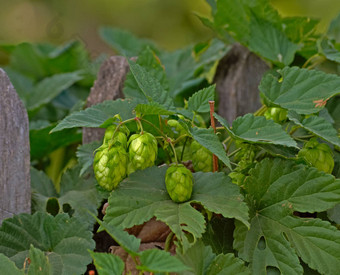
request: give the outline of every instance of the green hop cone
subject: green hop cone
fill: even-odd
[[[190,199],[191,197],[193,186],[193,177],[191,171],[181,164],[177,164],[169,167],[166,172],[165,179],[166,188],[169,195],[172,200],[179,203],[184,202]]]
[[[120,126],[118,130],[116,132],[117,125],[111,125],[106,129],[104,137],[103,144],[110,144],[114,145],[118,143],[124,148],[126,149],[127,147],[127,136],[129,135],[129,131],[127,127],[124,125]],[[112,136],[115,135],[114,137]]]
[[[168,126],[170,126],[172,130],[173,130],[176,135],[176,138],[182,135],[185,135],[186,133],[185,129],[183,127],[177,120],[171,119],[167,121]]]
[[[199,171],[206,172],[211,172],[213,168],[213,156],[211,152],[196,141],[192,141],[191,145],[190,146],[192,157],[192,161],[194,169],[197,173]]]
[[[128,144],[129,160],[130,158],[129,171],[130,173],[138,169],[142,170],[143,169],[153,166],[158,154],[157,140],[151,133],[144,132],[140,134],[135,134],[130,137]]]
[[[245,175],[243,173],[235,171],[232,172],[227,175],[232,179],[232,181],[233,183],[238,185],[241,186],[243,185],[245,179]]]
[[[334,163],[333,154],[331,149],[327,144],[323,143],[319,143],[316,138],[311,138],[313,139],[309,140],[299,152],[298,157],[302,158],[306,161],[311,165],[321,171],[323,171],[327,173],[331,173],[334,167]]]
[[[267,119],[271,119],[275,121],[273,122],[279,123],[279,124],[286,121],[287,119],[287,110],[281,108],[275,107],[271,107],[267,109],[264,115],[266,118]]]
[[[95,155],[93,165],[94,169],[94,173],[99,185],[105,189],[109,191],[113,190],[126,176],[128,161],[128,156],[125,150],[122,146],[113,146],[111,147],[105,144],[103,144],[98,150]]]

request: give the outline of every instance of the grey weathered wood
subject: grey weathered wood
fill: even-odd
[[[89,96],[87,100],[87,107],[97,104],[106,100],[113,100],[119,98],[123,98],[123,94],[122,92],[125,79],[126,75],[129,70],[129,66],[127,61],[125,57],[117,56],[112,56],[103,63],[99,71],[97,79],[94,84],[92,88]],[[104,134],[104,130],[95,128],[83,128],[83,144],[93,142],[91,141],[101,140]]]
[[[4,219],[23,212],[29,213],[31,209],[30,174],[30,158],[29,135],[28,116],[25,108],[18,96],[8,77],[4,71],[0,68],[0,224]]]
[[[238,116],[255,111],[261,106],[258,88],[258,86],[263,75],[270,67],[261,59],[244,47],[238,44],[235,44],[225,57],[220,61],[216,72],[214,81],[216,84],[216,89],[218,93],[219,99],[218,113],[230,123]]]

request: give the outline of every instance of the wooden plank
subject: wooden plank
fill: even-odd
[[[104,62],[101,67],[99,71],[97,79],[94,84],[92,88],[89,96],[87,100],[87,107],[97,104],[106,100],[112,100],[120,98],[123,98],[123,92],[122,92],[126,75],[129,70],[129,66],[127,61],[125,57],[119,56],[112,56]],[[83,144],[102,139],[104,134],[104,129],[88,128],[83,128]]]
[[[6,73],[0,68],[0,224],[4,219],[23,212],[30,213],[31,209],[30,174],[30,155],[28,118],[26,109],[17,94]]]
[[[227,54],[219,63],[214,80],[219,99],[218,113],[230,123],[238,116],[253,112],[257,110],[261,106],[258,86],[263,75],[270,68],[267,64],[257,56],[249,51],[248,49],[236,43],[231,50]]]

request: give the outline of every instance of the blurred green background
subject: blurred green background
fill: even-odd
[[[25,41],[32,42],[50,42],[57,44],[73,39],[81,39],[90,51],[92,56],[97,56],[100,52],[112,53],[111,49],[102,42],[98,34],[98,27],[105,25],[119,27],[131,31],[139,36],[152,39],[165,49],[172,50],[191,43],[206,40],[212,36],[211,31],[204,27],[196,17],[194,11],[207,16],[210,12],[209,5],[203,0],[79,0],[0,0],[0,43],[17,43]],[[321,19],[320,31],[325,30],[330,22],[340,11],[340,0],[272,0],[271,2],[283,16],[304,15]]]

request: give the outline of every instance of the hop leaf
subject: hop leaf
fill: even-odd
[[[174,202],[184,202],[190,199],[191,197],[193,186],[193,177],[191,171],[187,169],[184,165],[178,164],[168,168],[165,177],[165,182],[167,191],[169,195]]]
[[[122,146],[116,146],[110,147],[104,143],[98,150],[94,158],[94,168],[95,176],[97,180],[99,185],[106,189],[110,191],[114,189],[126,176],[128,161],[128,156],[126,152]]]
[[[319,143],[316,138],[313,138],[305,144],[303,148],[299,151],[298,156],[306,161],[312,166],[316,168],[321,171],[323,171],[327,173],[331,173],[334,167],[334,160],[332,156],[332,152],[330,147],[327,144],[323,143]]]
[[[157,142],[156,138],[152,134],[144,132],[140,134],[135,134],[130,137],[128,144],[129,148],[128,147],[130,161],[129,168],[129,173],[131,173],[138,169],[142,170],[143,169],[153,166],[156,159],[158,153]]]
[[[201,145],[196,141],[193,141],[190,146],[192,155],[192,161],[194,169],[197,173],[198,171],[207,172],[211,172],[213,167],[213,162],[212,157],[213,159],[212,153],[207,149]]]

